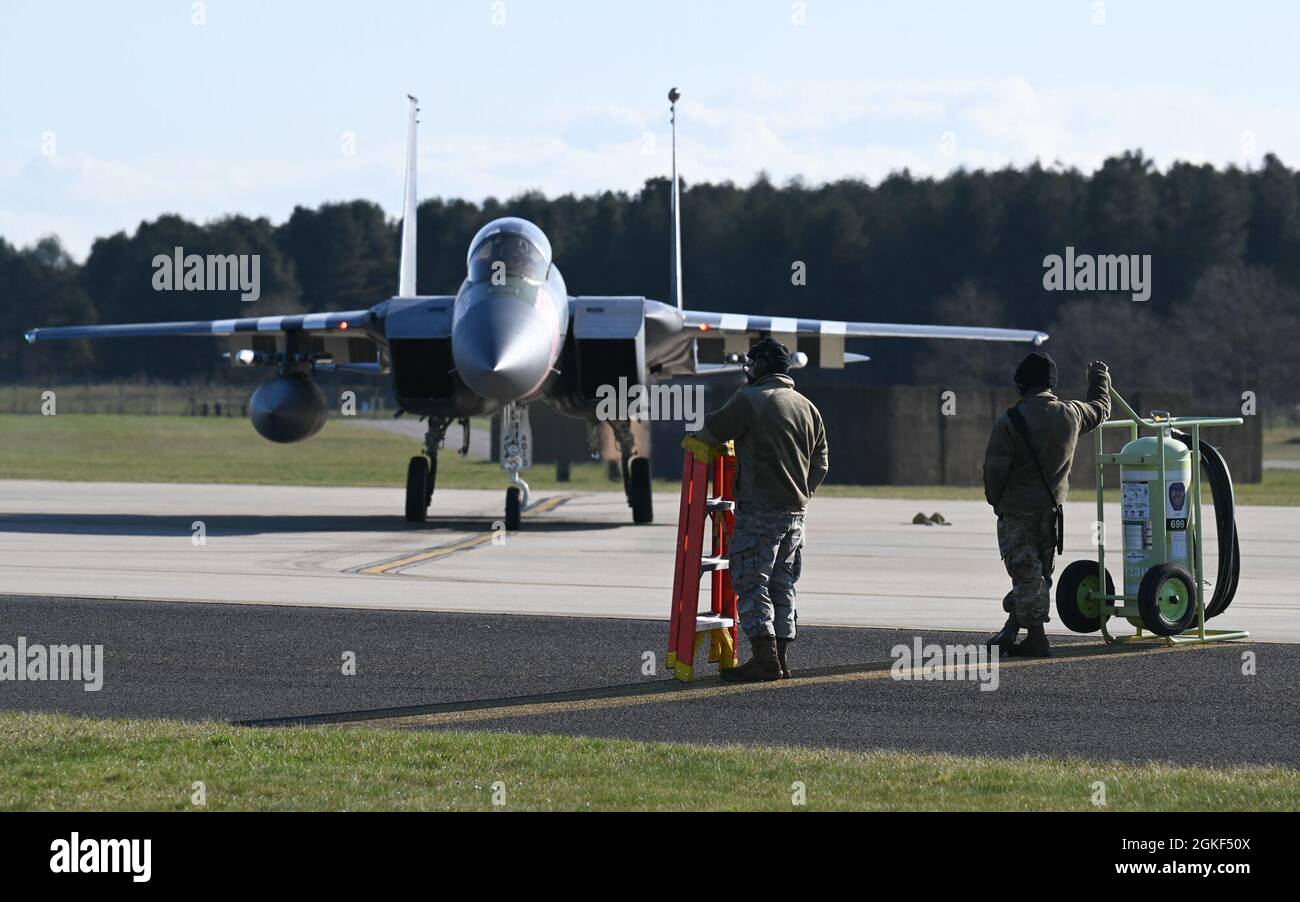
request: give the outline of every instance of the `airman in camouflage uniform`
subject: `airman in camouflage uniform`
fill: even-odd
[[[734,682],[770,681],[789,676],[788,647],[796,635],[795,585],[801,573],[805,510],[809,500],[828,472],[828,452],[823,421],[815,406],[794,388],[794,381],[787,375],[791,360],[788,349],[769,337],[751,348],[745,367],[749,385],[737,392],[721,409],[707,416],[696,438],[712,445],[734,440],[737,462],[735,493],[737,504],[734,530],[728,554],[733,587],[737,593],[740,627],[751,643],[754,657],[743,665],[722,671],[723,679]]]
[[[1040,657],[1051,656],[1043,624],[1049,621],[1049,592],[1057,543],[1057,512],[1066,500],[1074,452],[1079,436],[1097,429],[1110,413],[1110,377],[1106,364],[1095,360],[1087,369],[1087,400],[1060,401],[1055,395],[1057,368],[1049,354],[1034,351],[1022,361],[1014,376],[1021,399],[1015,408],[999,417],[992,430],[984,462],[985,497],[998,516],[998,549],[1014,587],[1004,598],[1003,607],[1009,616],[1002,629],[987,642],[1008,655]],[[1021,628],[1028,630],[1027,638],[1017,644],[1015,640]],[[1015,424],[1018,415],[1024,434]]]

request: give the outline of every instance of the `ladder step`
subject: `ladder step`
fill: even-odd
[[[729,562],[728,558],[722,557],[701,557],[701,573],[729,569]]]
[[[735,510],[735,501],[733,500],[718,498],[708,498],[706,506],[709,513],[726,512],[730,512]]]
[[[698,633],[711,631],[717,629],[729,629],[735,624],[732,618],[715,615],[697,615],[695,631]]]

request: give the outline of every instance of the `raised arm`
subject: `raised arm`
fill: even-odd
[[[1086,400],[1069,402],[1080,418],[1080,434],[1086,434],[1096,429],[1110,417],[1111,401],[1110,396],[1111,380],[1107,365],[1100,361],[1094,361],[1089,364],[1086,376],[1088,386]]]

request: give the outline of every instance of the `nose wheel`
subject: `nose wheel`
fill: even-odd
[[[505,518],[505,526],[508,531],[515,531],[520,529],[522,513],[524,502],[524,493],[520,488],[513,486],[506,491]]]

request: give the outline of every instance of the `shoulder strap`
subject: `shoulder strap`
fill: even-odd
[[[1057,516],[1057,547],[1058,553],[1063,553],[1063,507],[1055,504],[1054,494],[1050,484],[1047,479],[1035,452],[1026,421],[1017,406],[1007,409],[1006,414],[1010,423],[1023,440],[1042,482],[1049,499],[1053,501]]]

